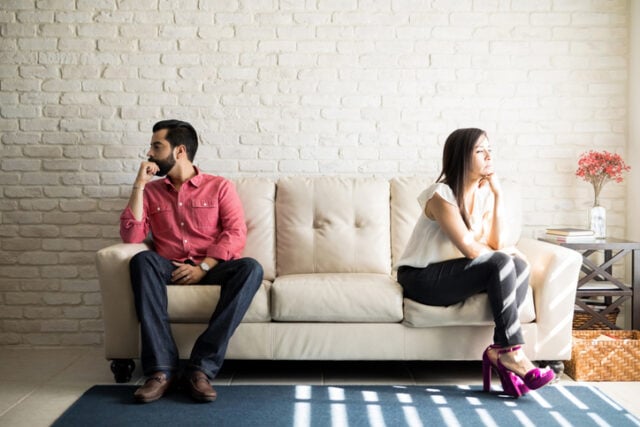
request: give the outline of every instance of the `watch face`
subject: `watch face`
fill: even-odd
[[[201,262],[200,265],[201,269],[206,272],[208,272],[210,270],[210,266],[206,263],[205,262]]]

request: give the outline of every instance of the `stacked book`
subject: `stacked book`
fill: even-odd
[[[572,228],[547,228],[544,237],[547,240],[552,240],[559,243],[575,243],[592,242],[596,240],[594,232],[588,229]]]

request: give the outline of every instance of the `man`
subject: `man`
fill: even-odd
[[[155,249],[137,254],[130,262],[130,272],[137,314],[141,329],[141,363],[148,380],[133,394],[137,401],[147,403],[161,398],[176,381],[179,355],[171,333],[167,311],[167,285],[220,284],[221,288],[220,298],[207,328],[196,340],[186,367],[185,384],[194,400],[208,402],[215,400],[216,394],[210,383],[221,368],[229,339],[242,319],[262,282],[263,272],[259,263],[253,259],[240,257],[246,241],[246,228],[242,206],[233,184],[221,177],[204,174],[192,164],[198,145],[196,130],[188,123],[175,120],[165,120],[154,124],[148,160],[141,163],[128,204],[120,217],[120,232],[124,243],[140,243],[151,233]],[[152,180],[156,176],[167,176],[163,179]]]

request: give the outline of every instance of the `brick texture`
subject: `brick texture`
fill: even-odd
[[[155,0],[131,1],[5,0],[0,15],[0,239],[0,345],[80,345],[101,343],[101,304],[93,258],[95,250],[118,241],[117,222],[155,121],[169,117],[190,120],[199,130],[203,146],[197,161],[205,171],[228,176],[333,175],[386,177],[417,174],[435,177],[439,170],[442,144],[449,132],[459,127],[479,127],[488,130],[501,176],[520,180],[523,189],[525,234],[531,235],[549,225],[586,225],[587,209],[592,199],[592,187],[573,176],[579,153],[594,147],[624,154],[627,141],[629,58],[629,1],[522,0],[514,1],[480,0]],[[625,184],[607,184],[600,199],[608,209],[609,233],[622,237],[626,229]]]

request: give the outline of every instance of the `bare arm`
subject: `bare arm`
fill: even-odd
[[[484,236],[489,247],[495,250],[503,249],[504,243],[501,237],[504,230],[504,222],[503,220],[504,212],[502,200],[502,190],[497,177],[493,174],[483,178],[480,182],[480,186],[489,185],[494,197],[493,207],[486,219],[486,231]]]
[[[145,161],[141,163],[135,182],[133,186],[128,205],[137,221],[141,221],[143,218],[143,193],[145,185],[153,178],[158,170],[159,170],[158,165],[152,162]]]

